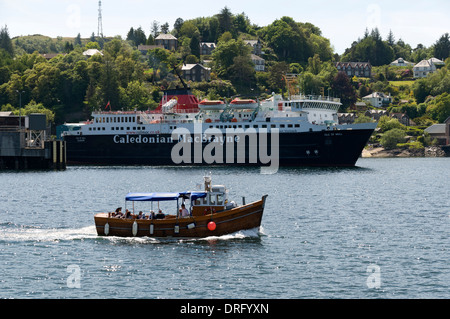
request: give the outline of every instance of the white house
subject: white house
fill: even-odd
[[[380,107],[390,105],[388,104],[392,103],[392,99],[390,95],[386,95],[383,93],[377,92],[375,92],[362,98],[362,100],[371,104],[372,106],[380,108]]]
[[[413,69],[414,74],[414,78],[422,78],[427,77],[428,74],[435,72],[437,68],[436,66],[440,66],[444,65],[444,62],[440,60],[435,58],[432,58],[428,60],[423,60],[414,66]]]
[[[251,59],[255,66],[254,65],[255,71],[265,72],[265,60],[262,58],[254,54],[251,54]]]
[[[411,62],[409,62],[400,57],[396,60],[390,63],[390,65],[395,66],[399,66],[403,67],[413,65],[415,64]]]
[[[104,55],[97,49],[89,49],[83,52],[84,57],[85,56],[90,57],[96,54]]]

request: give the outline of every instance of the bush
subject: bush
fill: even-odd
[[[398,143],[404,142],[405,138],[405,131],[402,130],[397,128],[394,128],[384,133],[380,140],[380,144],[386,149],[391,149],[396,148]]]

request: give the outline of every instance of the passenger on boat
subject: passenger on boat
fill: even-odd
[[[156,213],[155,219],[163,219],[165,218],[165,214],[162,213],[161,208],[157,214]]]
[[[115,212],[114,212],[112,216],[118,218],[123,218],[122,207],[118,207],[120,208],[117,208]]]
[[[137,217],[137,219],[144,219],[145,216],[144,216],[142,211],[140,211]]]
[[[128,209],[126,211],[125,218],[132,218],[131,213]]]
[[[155,219],[155,214],[153,210],[151,210],[149,214],[148,219]]]
[[[186,209],[185,204],[182,204],[181,207],[180,211],[179,209],[180,215],[182,217],[189,217],[190,215],[188,210]]]

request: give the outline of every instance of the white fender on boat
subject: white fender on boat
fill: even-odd
[[[104,226],[104,233],[107,237],[109,233],[109,223],[106,223]]]
[[[132,232],[133,236],[136,236],[138,231],[138,225],[136,221],[135,220],[132,226]]]
[[[194,227],[196,226],[195,223],[191,223],[187,225],[187,228],[190,229],[196,228]]]
[[[150,235],[153,235],[154,231],[154,226],[152,223],[150,226]]]
[[[179,233],[179,225],[175,225],[174,229],[174,233],[177,234]]]

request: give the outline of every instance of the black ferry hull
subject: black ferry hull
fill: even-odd
[[[372,129],[327,130],[312,132],[280,132],[276,143],[278,154],[271,154],[272,142],[269,137],[263,150],[258,142],[253,145],[248,141],[245,145],[245,153],[235,145],[228,149],[224,142],[221,156],[217,156],[216,152],[206,148],[209,142],[202,142],[200,148],[193,143],[190,147],[190,155],[188,159],[185,155],[183,160],[174,157],[173,149],[181,141],[172,139],[171,134],[128,134],[65,136],[67,147],[67,164],[72,165],[146,165],[150,166],[171,165],[233,165],[240,166],[244,165],[257,166],[312,166],[351,167],[355,165],[362,151],[374,130]],[[216,159],[212,161],[207,158],[207,154],[213,154]]]

